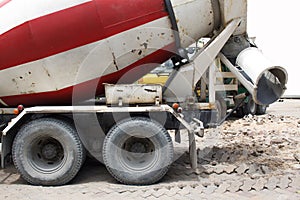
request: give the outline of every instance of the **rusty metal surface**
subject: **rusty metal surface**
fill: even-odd
[[[0,108],[0,115],[3,114],[14,114],[14,108]]]
[[[247,31],[247,0],[222,0],[218,1],[220,2],[221,15],[222,25],[225,26],[233,20],[239,18],[241,18],[242,19],[240,24],[233,34],[234,35],[238,35],[245,34]]]
[[[121,100],[123,104],[155,104],[157,98],[161,104],[162,100],[162,89],[161,85],[151,84],[147,85],[141,84],[120,84],[116,85],[106,84],[105,89],[106,103],[110,105],[118,104]]]

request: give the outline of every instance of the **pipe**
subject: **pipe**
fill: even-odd
[[[283,68],[279,66],[275,66],[270,63],[264,56],[260,50],[254,47],[244,49],[242,52],[240,52],[236,60],[237,67],[232,64],[222,53],[218,54],[221,60],[238,79],[244,86],[252,96],[254,100],[257,104],[264,105],[268,105],[273,103],[279,99],[283,94],[286,89],[287,80],[288,78],[287,71]]]
[[[255,84],[253,96],[255,102],[262,105],[268,105],[276,101],[285,93],[288,76],[287,71],[283,67],[277,66],[272,65],[270,61],[266,59],[262,52],[257,48],[251,47],[242,51],[238,56],[236,62],[237,65],[242,68],[252,81]]]
[[[247,90],[250,94],[253,94],[254,92],[254,86],[240,71],[240,70],[233,65],[232,64],[224,55],[225,54],[219,53],[219,55],[218,55],[221,60],[226,66],[237,78],[241,83]]]

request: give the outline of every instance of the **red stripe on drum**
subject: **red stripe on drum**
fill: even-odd
[[[0,8],[7,4],[7,3],[11,1],[12,0],[2,0],[0,3]]]
[[[162,63],[168,59],[174,54],[176,48],[174,42],[164,48],[157,51],[149,55],[127,67],[121,70],[111,74],[91,80],[60,90],[40,93],[18,95],[14,96],[2,97],[1,98],[4,102],[10,106],[16,106],[20,104],[25,106],[54,105],[71,105],[74,100],[77,102],[89,99],[94,99],[96,95],[104,94],[104,88],[103,84],[106,83],[114,84],[117,83],[132,83],[153,69],[158,66],[158,63]]]
[[[81,46],[92,43],[142,25],[160,18],[167,16],[164,6],[163,0],[116,0],[112,2],[111,0],[95,0],[60,11],[26,22],[5,33],[0,36],[0,70],[26,63],[54,55]]]

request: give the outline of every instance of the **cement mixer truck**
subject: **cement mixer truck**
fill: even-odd
[[[191,168],[197,168],[195,135],[203,136],[203,128],[213,124],[218,112],[217,92],[232,86],[218,85],[217,78],[233,76],[241,82],[257,104],[268,105],[279,99],[284,92],[288,74],[284,68],[271,64],[248,38],[246,29],[247,23],[247,0],[241,0],[98,0],[70,0],[60,1],[46,0],[42,1],[30,0],[0,0],[0,91],[1,163],[3,169],[11,159],[19,172],[28,183],[36,185],[60,185],[68,183],[76,176],[84,162],[86,155],[93,157],[104,163],[111,175],[121,183],[142,185],[155,183],[165,175],[174,159],[174,142],[180,142],[180,136],[185,133],[188,139]],[[133,84],[135,81],[168,59],[172,60],[174,68],[165,86]],[[201,103],[195,97],[195,86],[202,79],[208,84],[209,102]],[[210,41],[190,59],[187,55],[187,47],[203,37],[210,37]],[[222,74],[217,71],[215,65],[216,57],[231,71]],[[236,99],[244,97],[240,94]]]

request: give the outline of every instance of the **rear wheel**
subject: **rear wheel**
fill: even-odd
[[[257,111],[257,105],[253,99],[252,96],[249,96],[248,99],[248,101],[245,105],[244,112],[245,110],[244,115],[252,114],[250,115],[255,115]]]
[[[118,123],[110,130],[104,141],[103,154],[104,162],[108,170],[116,180],[122,183],[140,185],[151,184],[160,180],[166,173],[173,159],[173,146],[172,141],[167,131],[158,123],[147,118],[138,117],[138,118],[129,119]]]
[[[21,128],[14,141],[12,150],[13,160],[16,167],[24,179],[30,183],[36,185],[59,185],[66,184],[74,178],[80,169],[84,161],[85,155],[85,150],[81,143],[74,127],[70,124],[61,120],[49,118],[44,118],[42,119],[38,119],[30,122]]]
[[[266,114],[266,111],[268,106],[266,105],[257,105],[257,115],[262,115]]]
[[[226,115],[227,113],[227,106],[226,102],[224,98],[217,98],[215,104],[216,102],[217,117],[217,121],[218,123],[222,121]]]
[[[243,117],[250,114],[253,115],[255,115],[257,111],[257,105],[254,101],[252,97],[253,96],[248,96],[247,102],[244,102],[242,106],[239,107],[236,111],[238,117]]]

